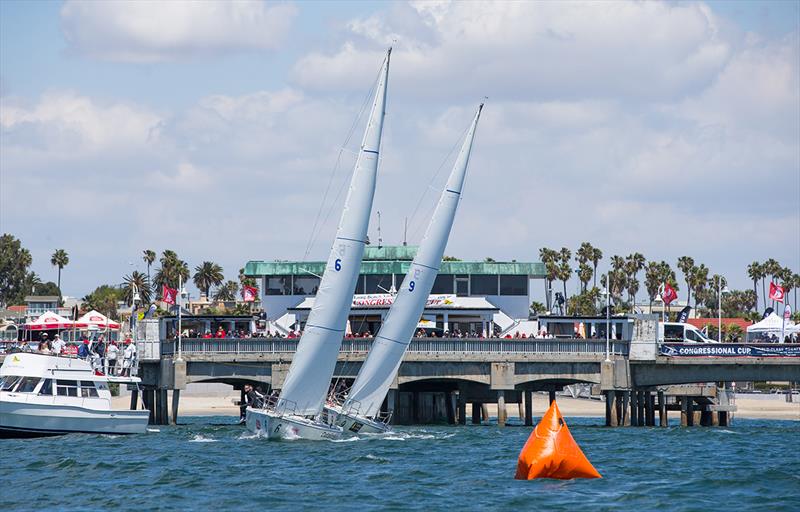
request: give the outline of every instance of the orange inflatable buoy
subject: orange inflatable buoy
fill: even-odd
[[[579,478],[602,478],[580,449],[571,434],[554,400],[549,409],[535,428],[523,448],[519,456],[515,479],[522,480],[529,480],[539,478],[568,479]]]

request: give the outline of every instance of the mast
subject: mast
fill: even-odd
[[[378,161],[385,110],[389,64],[391,52],[390,47],[384,61],[370,114],[336,235],[314,303],[282,389],[280,399],[287,412],[303,416],[315,416],[321,412],[329,387],[344,334],[363,254],[375,189]]]
[[[410,342],[419,319],[424,309],[439,269],[453,223],[463,186],[476,128],[483,107],[482,103],[478,108],[460,151],[416,255],[410,266],[386,319],[375,338],[372,348],[357,377],[343,406],[344,412],[350,408],[358,415],[370,417],[378,413],[382,403],[396,374],[405,351]]]

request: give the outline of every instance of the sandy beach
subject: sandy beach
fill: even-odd
[[[796,394],[792,403],[785,402],[785,396],[768,394],[760,395],[736,394],[736,403],[738,410],[735,414],[735,418],[793,420],[800,421],[800,398]],[[185,393],[180,398],[179,416],[239,416],[239,408],[233,403],[239,399],[238,391],[199,394]],[[604,417],[605,404],[602,400],[576,399],[566,396],[559,396],[557,400],[562,414],[566,417]],[[548,407],[548,394],[534,393],[533,408],[534,417],[540,417]],[[125,408],[130,404],[129,395],[114,398],[116,408]],[[510,418],[518,417],[519,411],[517,404],[509,404],[506,409]],[[496,416],[496,404],[488,404],[490,416]],[[670,418],[679,418],[679,413],[671,410]],[[467,411],[468,419],[471,415],[471,408],[468,404]]]

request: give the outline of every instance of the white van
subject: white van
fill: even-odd
[[[669,343],[718,343],[718,341],[709,338],[694,326],[686,323],[670,322],[663,323],[663,341]]]

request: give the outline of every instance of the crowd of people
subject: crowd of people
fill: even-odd
[[[49,355],[75,357],[89,361],[94,370],[113,376],[130,376],[132,368],[136,367],[137,355],[136,344],[128,337],[120,343],[114,340],[106,341],[104,334],[99,336],[92,342],[86,336],[77,345],[68,343],[56,333],[51,340],[47,333],[42,333],[35,349],[30,341],[20,340],[11,348],[9,352],[34,352]]]

